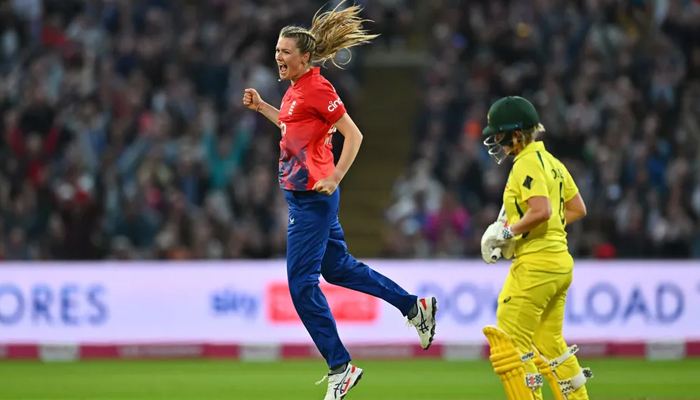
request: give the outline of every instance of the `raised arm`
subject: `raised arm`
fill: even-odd
[[[250,88],[245,90],[245,93],[243,99],[243,104],[248,108],[257,112],[261,113],[269,120],[275,124],[279,126],[279,110],[267,103],[263,101],[260,95],[255,89]]]

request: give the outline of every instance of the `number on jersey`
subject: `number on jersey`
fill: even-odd
[[[565,211],[566,209],[565,202],[563,198],[563,185],[564,175],[562,169],[552,169],[552,171],[554,178],[559,180],[559,213],[560,221],[562,225],[566,225]]]

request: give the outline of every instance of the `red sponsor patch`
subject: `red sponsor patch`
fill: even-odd
[[[345,323],[360,324],[372,323],[379,318],[379,300],[364,293],[357,292],[337,286],[326,284],[319,285],[326,298],[337,323],[341,324]],[[291,298],[287,283],[271,283],[267,288],[266,299],[266,310],[269,321],[276,323],[301,323]]]

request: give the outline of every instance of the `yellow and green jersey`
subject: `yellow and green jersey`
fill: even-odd
[[[524,233],[517,238],[514,257],[543,252],[554,253],[568,251],[565,212],[565,203],[570,200],[578,193],[578,189],[569,172],[563,164],[546,150],[542,142],[533,142],[525,147],[515,158],[513,166],[508,178],[503,196],[503,201],[508,219],[508,224],[512,225],[521,219],[529,209],[528,200],[532,197],[541,196],[549,198],[553,212],[549,220],[542,223],[532,231]]]

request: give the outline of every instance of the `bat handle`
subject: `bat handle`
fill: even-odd
[[[491,260],[495,262],[496,261],[500,258],[502,254],[502,250],[499,248],[495,248],[491,253]]]

